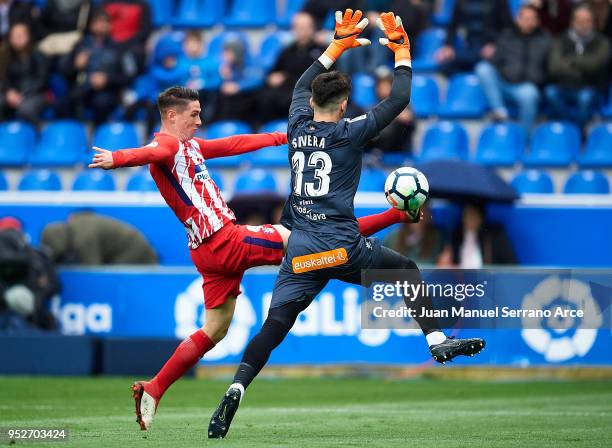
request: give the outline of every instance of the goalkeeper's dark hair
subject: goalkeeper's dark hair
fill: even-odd
[[[185,109],[190,102],[199,100],[199,94],[197,90],[187,88],[178,86],[174,86],[165,90],[157,96],[157,103],[160,113],[164,113],[169,109],[174,108],[180,110]]]
[[[317,76],[313,81],[311,85],[312,97],[314,103],[319,107],[324,109],[339,103],[350,96],[351,90],[351,78],[342,72],[332,71]]]

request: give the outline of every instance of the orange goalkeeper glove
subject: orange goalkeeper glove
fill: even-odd
[[[396,66],[401,65],[411,66],[410,43],[406,32],[403,26],[401,18],[399,16],[395,16],[393,12],[387,12],[389,13],[384,13],[376,20],[379,27],[385,34],[386,38],[379,38],[379,43],[385,46],[394,52]]]
[[[347,9],[343,15],[341,11],[336,11],[335,16],[336,24],[334,37],[332,42],[321,57],[321,61],[328,70],[331,66],[341,55],[347,49],[370,45],[370,40],[363,38],[358,38],[359,35],[368,24],[368,18],[362,18],[363,14],[360,10],[353,11],[352,9]]]

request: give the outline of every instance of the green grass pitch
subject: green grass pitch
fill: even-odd
[[[207,440],[206,433],[209,418],[229,382],[187,379],[174,384],[161,403],[152,431],[143,434],[136,425],[130,390],[131,380],[119,378],[62,378],[0,377],[0,427],[63,427],[69,430],[70,438],[67,443],[44,443],[37,446],[109,447],[261,447],[282,446],[327,447],[522,447],[612,447],[612,382],[544,382],[480,382],[440,380],[327,379],[281,380],[258,380],[249,389],[226,440]],[[12,446],[36,446],[19,442]]]

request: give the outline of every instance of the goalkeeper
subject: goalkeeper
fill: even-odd
[[[354,213],[353,201],[360,178],[362,151],[366,143],[388,125],[407,105],[410,99],[410,86],[412,74],[409,42],[400,18],[385,12],[377,21],[386,36],[379,41],[395,53],[395,72],[391,95],[366,114],[351,120],[343,119],[350,93],[350,80],[343,74],[329,69],[345,50],[369,44],[369,40],[357,38],[367,24],[361,12],[348,9],[344,14],[336,11],[336,27],[334,40],[324,53],[302,76],[295,87],[289,114],[288,130],[289,156],[291,164],[291,194],[285,206],[281,223],[292,231],[285,256],[275,285],[268,316],[259,333],[249,342],[233,382],[211,419],[208,434],[209,438],[224,438],[245,390],[266,363],[273,349],[281,343],[299,315],[325,286],[331,278],[360,285],[362,269],[402,269],[413,283],[421,283],[421,276],[415,263],[390,249],[381,246],[377,240],[361,237]],[[447,339],[434,318],[415,318],[426,336],[433,358],[442,363],[460,355],[471,355],[480,351],[485,343],[480,339]],[[410,307],[431,308],[431,301],[420,295]],[[414,220],[418,220],[419,212],[415,210]]]

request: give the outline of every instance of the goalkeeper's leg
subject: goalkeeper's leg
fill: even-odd
[[[231,423],[246,389],[268,361],[271,353],[284,339],[289,332],[300,312],[304,310],[311,301],[303,301],[291,302],[275,308],[271,308],[267,318],[258,334],[253,337],[249,343],[234,377],[232,384],[224,395],[219,406],[211,418],[208,431],[208,438],[224,438],[229,430]]]
[[[485,341],[479,338],[457,339],[453,337],[446,337],[439,327],[437,320],[434,316],[432,299],[424,292],[413,300],[408,297],[404,297],[406,307],[417,310],[415,320],[423,331],[433,357],[437,362],[444,363],[460,355],[471,356],[480,352],[485,347]],[[404,256],[390,249],[382,246],[377,269],[400,269],[404,271],[406,276],[405,280],[412,284],[418,285],[422,283],[423,279],[416,263]]]

